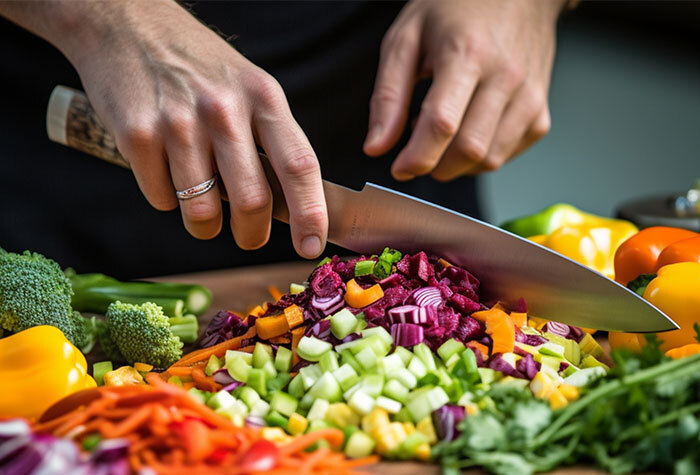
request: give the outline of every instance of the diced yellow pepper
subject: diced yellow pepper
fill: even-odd
[[[411,435],[412,433],[416,431],[415,425],[411,422],[404,422],[403,425],[407,435]]]
[[[416,431],[417,430],[427,437],[429,444],[434,444],[438,441],[436,433],[431,417],[428,416],[417,423],[416,427]]]
[[[540,331],[549,320],[537,317],[531,316],[529,316],[528,321],[528,326],[536,329]]]
[[[301,434],[305,432],[308,426],[308,420],[301,415],[295,412],[290,416],[287,427],[287,430],[290,434],[295,435]]]
[[[235,414],[230,417],[230,420],[234,426],[239,427],[244,427],[245,423],[245,421],[243,417],[239,414]]]
[[[430,451],[431,453],[430,445],[426,442],[427,443],[420,444],[416,449],[415,454],[416,458],[422,461],[428,461],[430,457]]]
[[[536,398],[541,399],[547,399],[555,388],[554,384],[551,378],[542,372],[540,370],[535,376],[532,380],[530,384],[530,388]]]
[[[145,363],[143,363],[136,362],[133,366],[137,371],[145,373],[150,372],[153,368],[153,366]]]
[[[376,442],[376,452],[382,455],[387,455],[397,449],[401,442],[406,439],[407,435],[402,423],[398,422],[393,422],[388,425],[383,427],[377,427],[371,434]]]
[[[384,409],[377,407],[375,407],[371,412],[362,418],[362,430],[368,433],[372,433],[375,429],[380,428],[387,427],[390,423],[389,416],[388,412]]]
[[[579,389],[575,386],[563,383],[559,385],[558,389],[561,393],[568,401],[572,401],[578,399],[579,395]]]
[[[550,408],[554,410],[560,409],[568,405],[568,400],[558,389],[554,389],[549,396],[549,400]]]
[[[267,440],[273,442],[283,444],[281,443],[286,443],[292,439],[292,437],[285,433],[283,429],[279,427],[263,427],[262,430],[262,437]]]
[[[128,385],[143,384],[144,382],[143,376],[134,368],[130,366],[123,366],[115,370],[106,373],[103,378],[104,386],[119,386]]]
[[[360,416],[350,408],[346,403],[334,403],[329,406],[326,417],[327,421],[340,427],[344,427],[350,425],[358,426],[360,423]]]
[[[465,405],[466,416],[473,416],[479,413],[480,410],[477,404],[472,402],[470,402]]]

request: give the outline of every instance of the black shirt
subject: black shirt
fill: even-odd
[[[82,272],[97,271],[128,278],[266,263],[299,258],[294,253],[286,224],[273,223],[271,241],[259,251],[239,251],[227,226],[217,238],[204,242],[191,237],[183,227],[179,210],[164,213],[152,209],[142,196],[131,173],[49,141],[45,131],[46,104],[54,85],[61,84],[81,89],[79,78],[67,60],[49,44],[0,18],[0,80],[5,94],[0,132],[0,246],[11,251],[30,249],[54,258],[63,266],[71,266]],[[319,158],[325,179],[358,189],[367,181],[397,189],[475,216],[479,216],[474,179],[465,178],[443,185],[425,177],[406,183],[395,182],[389,175],[391,160],[406,138],[385,158],[367,158],[361,151],[367,128],[369,102],[376,72],[381,39],[402,7],[402,2],[264,2],[199,2],[191,8],[204,23],[216,26],[240,52],[274,76],[282,84],[294,115],[306,133]],[[419,88],[412,108],[416,111],[427,85]],[[228,223],[227,209],[222,222]]]

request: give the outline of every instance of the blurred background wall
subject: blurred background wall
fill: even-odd
[[[559,24],[557,52],[550,94],[552,125],[551,133],[534,147],[501,170],[483,177],[480,192],[489,221],[499,223],[506,219],[533,212],[555,202],[568,202],[594,213],[611,216],[620,202],[643,195],[660,194],[688,189],[700,175],[700,37],[700,2],[582,2],[576,10],[565,15]]]

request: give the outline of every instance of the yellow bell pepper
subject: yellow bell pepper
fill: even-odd
[[[700,324],[700,262],[683,262],[665,266],[658,270],[657,277],[650,281],[644,290],[643,297],[666,314],[678,324],[680,329],[667,332],[658,333],[657,337],[662,341],[661,348],[663,352],[689,344],[697,343],[694,323]],[[646,343],[645,335],[633,333],[615,333],[611,332],[609,336],[611,348],[625,347],[638,352]]]
[[[55,402],[76,391],[96,386],[94,379],[87,374],[87,363],[82,353],[68,341],[60,330],[52,326],[35,326],[0,340],[0,379],[2,383],[2,394],[0,398],[0,417],[22,417],[32,419],[38,417]]]

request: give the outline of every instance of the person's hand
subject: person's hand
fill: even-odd
[[[295,248],[302,257],[312,258],[321,253],[325,245],[328,223],[319,165],[311,145],[292,115],[281,87],[271,76],[250,62],[173,1],[134,2],[75,2],[85,10],[77,18],[91,18],[89,32],[80,27],[86,23],[77,21],[75,38],[62,48],[77,69],[87,93],[100,118],[115,137],[119,150],[129,162],[141,190],[151,205],[160,210],[171,210],[179,205],[174,193],[201,183],[219,173],[227,192],[232,218],[230,224],[237,244],[244,249],[255,249],[265,244],[269,238],[272,204],[271,192],[256,150],[256,143],[263,147],[282,186],[290,212],[290,225]],[[217,185],[213,190],[195,198],[179,202],[186,229],[196,238],[207,239],[216,236],[223,225],[220,191]]]
[[[370,105],[369,131],[364,146],[365,153],[374,157],[385,153],[396,144],[406,124],[409,104],[416,80],[425,77],[432,77],[432,84],[424,100],[411,137],[392,165],[391,173],[398,180],[408,180],[420,175],[431,174],[436,180],[447,181],[463,175],[495,170],[545,135],[551,127],[547,96],[554,53],[556,20],[563,5],[562,0],[413,0],[406,5],[383,39],[378,73]]]

